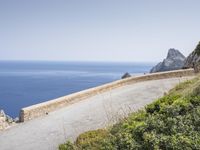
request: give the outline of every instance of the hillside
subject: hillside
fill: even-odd
[[[187,58],[185,63],[184,68],[188,68],[195,67],[200,65],[199,62],[200,64],[200,42],[199,42],[195,49]]]
[[[131,114],[128,118],[123,119],[120,123],[116,124],[112,127],[107,129],[100,129],[95,131],[91,131],[81,134],[74,143],[68,142],[59,146],[60,150],[86,150],[90,149],[95,150],[125,150],[136,149],[140,150],[167,149],[174,149],[179,150],[186,149],[190,150],[191,149],[195,150],[200,149],[200,76],[190,81],[187,81],[177,86],[173,89],[165,96],[157,100],[153,103],[149,105],[143,110],[136,113]]]

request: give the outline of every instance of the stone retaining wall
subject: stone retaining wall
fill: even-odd
[[[100,86],[89,89],[72,94],[62,97],[52,100],[21,109],[20,114],[20,121],[22,122],[30,120],[41,116],[48,115],[49,113],[58,109],[85,99],[92,96],[96,95],[100,93],[108,91],[118,87],[139,82],[150,80],[154,80],[171,78],[176,77],[189,76],[194,75],[194,70],[192,69],[186,69],[184,70],[179,70],[166,72],[156,73],[138,76],[136,77],[132,77],[125,79],[120,80],[110,83]]]

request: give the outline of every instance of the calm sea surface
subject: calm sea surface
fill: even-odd
[[[153,65],[149,63],[108,63],[86,62],[37,62],[15,61],[0,61],[0,109],[4,109],[7,114],[13,117],[18,116],[20,109],[24,107],[42,102],[62,96],[82,90],[86,89],[100,85],[120,79],[123,74],[127,72],[134,74],[141,74],[149,71]]]

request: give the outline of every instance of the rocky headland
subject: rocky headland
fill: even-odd
[[[154,67],[150,70],[150,73],[160,72],[174,70],[182,69],[185,63],[186,58],[180,51],[173,48],[171,49],[169,49],[166,59],[165,59],[161,62],[159,63]]]

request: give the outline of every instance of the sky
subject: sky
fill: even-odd
[[[156,62],[160,61],[166,57],[169,48],[174,48],[178,49],[186,56],[195,48],[200,39],[200,0],[108,0],[0,0],[0,60],[47,60],[70,61],[111,61],[134,62]]]

